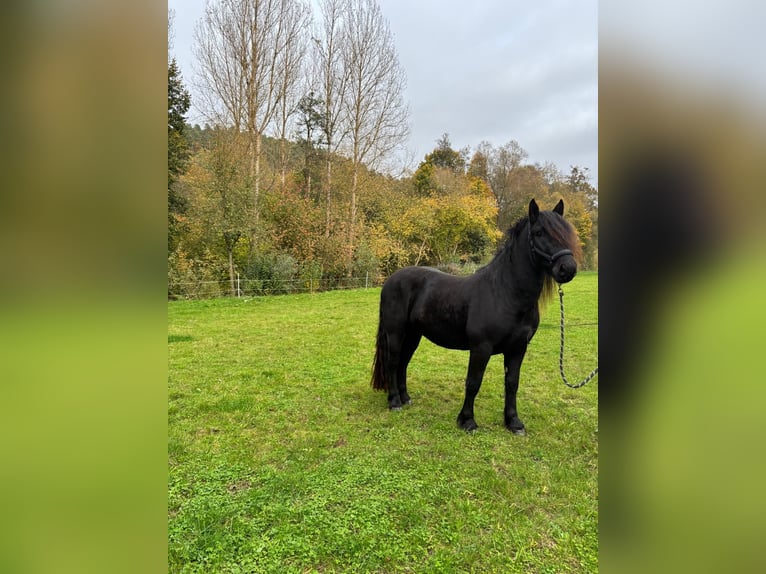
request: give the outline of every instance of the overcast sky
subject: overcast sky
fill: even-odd
[[[473,150],[484,139],[497,146],[514,139],[529,153],[529,162],[552,162],[566,174],[572,164],[589,169],[592,183],[597,186],[598,58],[598,13],[596,0],[547,0],[534,2],[513,0],[379,0],[380,5],[394,35],[397,50],[408,81],[407,98],[411,109],[409,147],[416,166],[434,147],[437,139],[446,131],[455,150],[469,145]],[[193,30],[204,11],[205,0],[169,0],[168,7],[175,10],[174,43],[173,50],[193,99]],[[188,118],[193,123],[200,119],[193,109]]]

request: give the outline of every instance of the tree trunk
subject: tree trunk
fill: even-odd
[[[287,154],[286,150],[287,142],[284,136],[280,141],[280,152],[281,174],[281,192],[283,196],[286,192],[286,182],[287,160]],[[283,126],[283,133],[285,129]]]
[[[257,224],[259,220],[259,207],[260,185],[260,164],[261,154],[262,138],[260,133],[255,134],[254,181],[254,207],[255,223]]]
[[[234,297],[238,294],[236,293],[235,280],[235,274],[233,260],[233,247],[227,247],[228,255],[228,264],[230,280],[230,286],[231,296]]]
[[[351,203],[349,234],[349,244],[353,251],[353,247],[355,236],[355,229],[357,213],[357,200],[358,178],[358,166],[355,165],[352,178]]]
[[[424,254],[427,241],[427,239],[423,239],[423,240],[420,246],[418,254],[416,260],[414,264],[415,266],[419,265],[420,262]]]
[[[329,238],[330,234],[331,218],[331,179],[332,173],[329,147],[328,145],[328,154],[326,166],[326,180],[325,184],[326,188],[326,218],[325,237]]]
[[[348,274],[350,278],[353,273],[353,261],[355,246],[355,235],[357,211],[357,199],[358,177],[358,165],[355,164],[352,177],[351,202],[347,252],[348,252]]]

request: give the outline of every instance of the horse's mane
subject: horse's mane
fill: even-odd
[[[579,267],[582,261],[582,250],[577,232],[572,225],[563,218],[546,211],[540,211],[539,219],[546,233],[572,252],[574,258]],[[527,229],[529,222],[528,215],[520,219],[507,230],[492,260],[488,266],[500,257],[512,257],[514,247],[516,242],[521,241],[528,245]],[[556,291],[556,282],[549,274],[545,272],[542,291],[539,300],[539,304],[541,311]]]

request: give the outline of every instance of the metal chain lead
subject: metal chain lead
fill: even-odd
[[[560,284],[558,290],[560,301],[560,329],[561,335],[560,340],[561,342],[560,347],[559,364],[561,377],[565,385],[574,389],[582,387],[595,377],[598,373],[598,366],[581,382],[574,384],[569,383],[565,375],[563,366],[564,354],[564,306],[563,299],[564,293]]]

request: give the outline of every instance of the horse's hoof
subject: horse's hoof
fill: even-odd
[[[404,403],[406,405],[411,405],[413,401],[411,399],[407,399]]]
[[[458,426],[462,429],[467,432],[472,432],[479,428],[474,419],[469,419],[465,421],[458,420]]]
[[[402,406],[391,406],[393,407],[389,407],[391,412],[397,412],[402,410]]]
[[[523,427],[519,429],[510,429],[512,433],[518,436],[524,436],[526,435],[526,431]]]

